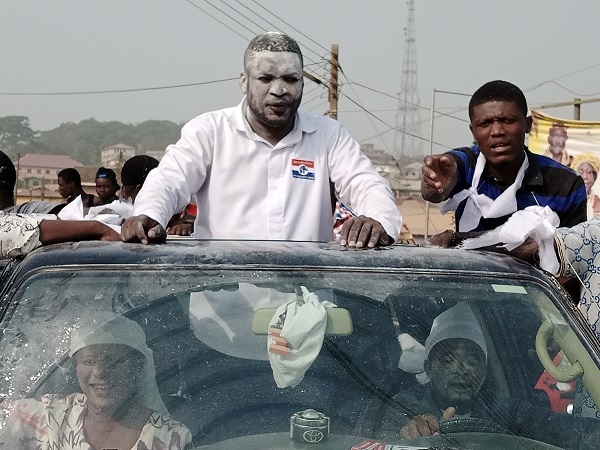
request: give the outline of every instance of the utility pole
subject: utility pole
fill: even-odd
[[[581,118],[581,98],[575,98],[574,101],[574,120],[578,120],[578,122]]]
[[[303,72],[303,76],[308,79],[309,79],[317,84],[328,87],[329,106],[328,115],[332,118],[337,120],[338,114],[339,82],[338,84],[339,60],[339,48],[338,44],[332,44],[331,48],[330,65],[330,78],[329,87],[326,80],[305,70]]]
[[[337,44],[332,44],[331,48],[330,71],[329,98],[329,116],[332,118],[337,120],[338,108],[338,79],[339,57],[339,48]]]
[[[573,105],[574,109],[574,120],[580,120],[581,116],[581,105],[585,103],[591,103],[600,102],[600,97],[586,99],[576,98],[572,101],[568,102],[560,102],[548,104],[543,104],[536,107],[533,109],[543,109],[559,107],[565,106],[569,106]]]
[[[332,44],[331,48],[330,65],[330,80],[328,88],[329,109],[328,114],[331,118],[337,120],[338,112],[338,105],[339,85],[338,81],[339,61],[339,48],[338,44]],[[304,70],[303,72],[303,76],[320,85],[327,86],[327,82],[319,77]],[[330,195],[332,204],[332,208],[335,208],[337,197],[334,184],[330,180]]]

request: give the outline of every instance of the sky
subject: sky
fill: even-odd
[[[27,115],[34,131],[50,130],[66,122],[79,122],[90,118],[136,124],[148,120],[169,120],[180,124],[202,113],[238,104],[242,98],[237,79],[242,68],[242,56],[249,39],[262,31],[279,29],[297,39],[304,51],[306,69],[323,78],[329,78],[328,56],[332,43],[339,46],[341,92],[338,107],[338,118],[358,141],[392,153],[404,52],[404,32],[408,16],[408,3],[398,0],[262,0],[1,0],[0,5],[0,116]],[[417,78],[421,110],[421,134],[424,153],[429,152],[429,135],[433,131],[432,153],[472,143],[466,107],[471,94],[485,82],[501,78],[522,87],[531,107],[600,97],[600,55],[598,51],[600,4],[597,0],[560,1],[556,0],[452,0],[415,0]],[[326,89],[306,79],[302,109],[315,114],[325,114],[329,108]],[[600,120],[600,103],[585,103],[581,109],[581,120]],[[573,118],[573,106],[543,109],[545,113],[561,118]],[[435,98],[435,116],[431,125],[430,105]]]

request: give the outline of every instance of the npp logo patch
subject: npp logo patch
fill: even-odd
[[[311,180],[315,180],[314,161],[296,159],[292,159],[292,172],[293,178],[298,178]]]

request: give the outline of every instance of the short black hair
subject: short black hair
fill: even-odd
[[[66,168],[57,173],[57,177],[63,179],[67,183],[74,183],[76,186],[81,187],[81,177],[78,171],[74,168]]]
[[[0,152],[0,190],[9,191],[14,191],[17,176],[15,167],[12,161],[8,155],[1,151]]]
[[[470,100],[468,108],[469,118],[472,119],[473,111],[475,107],[488,102],[503,101],[515,103],[524,116],[527,116],[528,108],[525,96],[521,89],[509,82],[501,80],[494,80],[485,84],[475,91]]]
[[[121,188],[120,187],[117,181],[117,176],[114,170],[110,169],[111,168],[100,167],[96,173],[96,179],[101,178],[103,178],[111,180],[117,188]]]
[[[258,35],[251,40],[246,49],[244,55],[244,70],[246,70],[247,64],[252,55],[255,53],[263,51],[282,52],[290,52],[295,53],[300,57],[300,61],[303,66],[303,56],[301,50],[297,41],[292,38],[288,35],[282,32],[269,31]]]
[[[121,181],[123,185],[133,186],[142,185],[150,171],[159,165],[159,161],[156,159],[148,155],[136,155],[127,160],[124,164],[121,171]]]

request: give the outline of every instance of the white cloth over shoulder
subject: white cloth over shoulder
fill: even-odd
[[[301,298],[283,305],[279,307],[270,323],[267,345],[267,350],[275,381],[279,388],[294,387],[301,382],[307,369],[311,366],[322,348],[327,320],[326,307],[336,307],[333,303],[326,301],[321,302],[317,295],[308,291],[305,287],[301,286]]]
[[[516,191],[521,187],[524,176],[529,164],[528,159],[526,155],[513,184],[508,187],[499,197],[493,200],[484,194],[479,194],[477,190],[480,180],[482,174],[487,161],[481,151],[478,156],[471,187],[456,194],[439,209],[443,214],[451,210],[456,210],[461,203],[466,199],[468,199],[459,223],[459,232],[471,231],[477,227],[481,218],[495,218],[502,217],[517,211]]]
[[[547,206],[531,206],[513,214],[506,223],[477,237],[464,240],[460,248],[473,249],[485,247],[502,243],[506,249],[510,251],[522,244],[529,236],[539,245],[540,268],[555,274],[559,271],[559,264],[554,247],[554,236],[560,221],[558,215]]]
[[[401,356],[398,365],[399,368],[407,372],[416,374],[424,372],[424,362],[426,358],[425,350],[425,346],[412,337],[409,333],[402,333],[398,336],[398,340],[401,350]]]
[[[39,225],[42,220],[56,220],[56,215],[38,214],[33,214],[29,215],[21,214],[5,214],[0,211],[0,258],[9,258],[17,256],[25,255],[42,245],[39,239]]]

